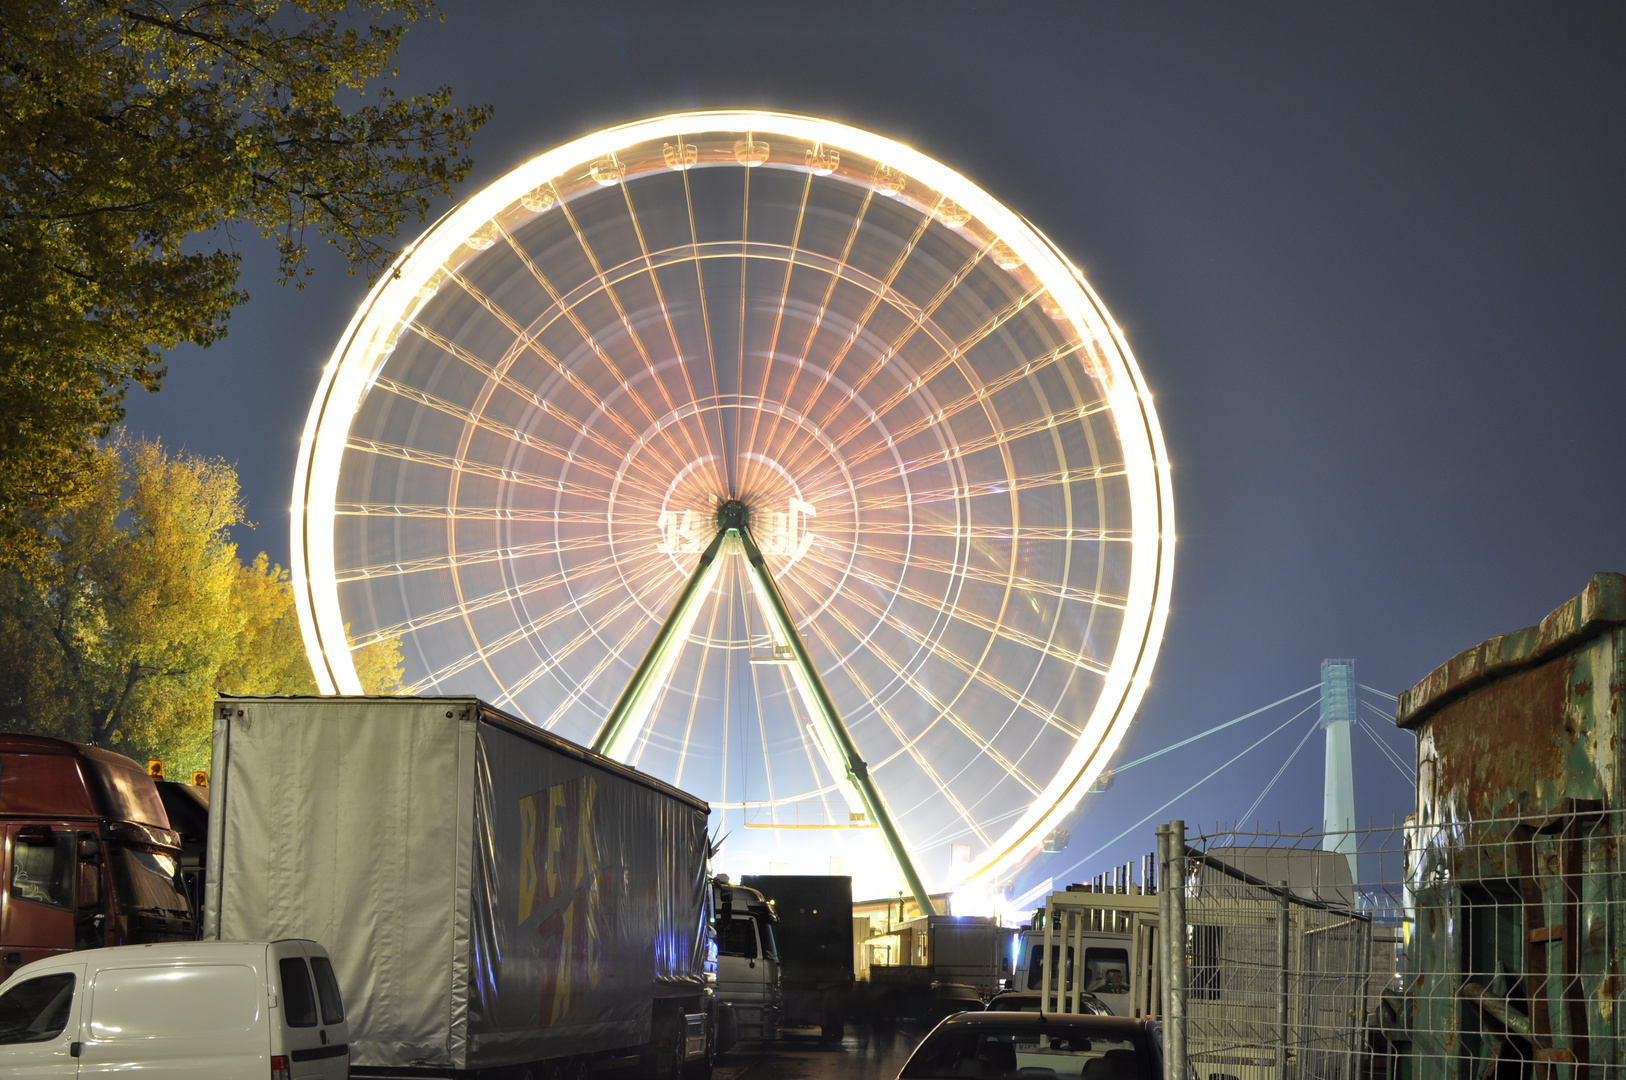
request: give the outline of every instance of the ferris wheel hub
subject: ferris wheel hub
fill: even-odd
[[[729,499],[720,505],[717,512],[716,521],[718,529],[722,531],[733,530],[744,532],[749,524],[749,510],[745,503],[737,499]]]

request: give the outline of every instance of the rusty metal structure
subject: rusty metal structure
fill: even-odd
[[[1582,593],[1530,628],[1491,639],[1449,660],[1400,697],[1395,722],[1417,736],[1417,805],[1406,826],[1404,976],[1384,996],[1375,1023],[1373,1069],[1411,1080],[1590,1080],[1621,1075],[1626,1061],[1619,1004],[1626,947],[1626,893],[1619,848],[1622,820],[1621,738],[1626,697],[1626,575],[1599,572]]]

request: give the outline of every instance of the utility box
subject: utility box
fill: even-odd
[[[1619,846],[1622,821],[1622,713],[1626,706],[1626,576],[1600,572],[1583,591],[1532,627],[1490,639],[1443,664],[1400,697],[1396,723],[1417,736],[1417,804],[1406,831],[1406,948],[1402,986],[1383,995],[1378,1026],[1403,1080],[1529,1075],[1560,1078],[1609,1075],[1625,1064],[1620,1025],[1621,972],[1626,966],[1626,887]]]

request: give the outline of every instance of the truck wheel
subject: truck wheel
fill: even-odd
[[[711,1080],[716,1055],[715,1028],[709,1024],[705,1051],[703,1057],[684,1063],[682,1067],[683,1080]]]
[[[710,1080],[713,1072],[714,1060],[709,1048],[707,1053],[701,1058],[688,1062],[682,1066],[682,1077],[686,1080]]]
[[[654,1080],[680,1080],[684,1076],[686,1041],[681,1013],[657,1026],[650,1045],[650,1056]],[[659,1033],[661,1028],[665,1028],[666,1046],[661,1046],[662,1039]]]

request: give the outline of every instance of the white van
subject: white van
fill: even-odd
[[[288,939],[271,942],[202,941],[103,948],[61,954],[23,966],[0,986],[0,1076],[15,1078],[104,1076],[122,1070],[140,1070],[143,1077],[168,1080],[343,1080],[349,1074],[348,1027],[330,959],[320,943]]]

